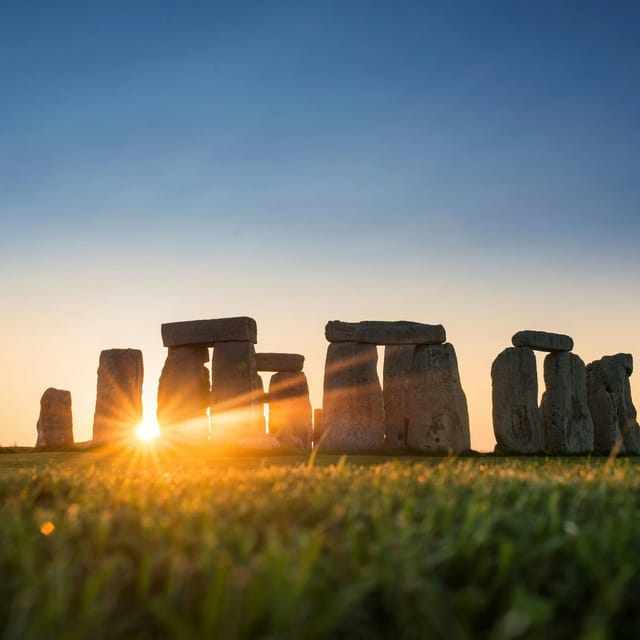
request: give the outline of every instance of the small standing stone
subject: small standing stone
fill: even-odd
[[[389,451],[401,451],[405,447],[409,426],[410,414],[411,374],[415,349],[415,345],[390,345],[385,347],[383,373],[383,391],[386,427],[386,446]]]
[[[493,363],[491,371],[492,385],[493,426],[498,451],[527,454],[543,451],[542,433],[540,423],[540,414],[538,406],[538,385],[536,360],[533,350],[527,347],[510,347],[501,352]]]
[[[48,388],[43,394],[40,401],[40,413],[37,425],[37,438],[36,447],[62,446],[73,445],[73,435],[71,395],[70,391]]]
[[[407,438],[407,444],[409,448],[427,453],[462,453],[470,450],[469,418],[466,397],[461,386],[456,355],[453,346],[449,343],[442,345],[418,345],[415,350],[412,371],[412,388],[410,402],[410,414]]]
[[[380,452],[384,447],[385,418],[382,391],[377,372],[377,349],[375,345],[346,342],[339,342],[328,345],[325,367],[323,402],[323,439],[320,446],[323,450],[341,453],[361,453]]]
[[[269,433],[278,438],[281,442],[306,449],[310,448],[312,436],[312,411],[309,396],[308,384],[305,374],[301,372],[282,372],[274,374],[271,378],[269,386]]]
[[[618,354],[611,356],[606,356],[589,364],[587,368],[587,387],[589,408],[593,419],[595,436],[594,449],[598,453],[609,454],[615,446],[619,446],[619,453],[640,454],[640,428],[637,421],[637,413],[631,397],[630,376],[633,370],[633,360],[631,354]]]
[[[93,442],[98,443],[118,442],[134,436],[136,430],[142,420],[143,357],[141,351],[136,349],[110,349],[101,352],[99,361],[96,404],[93,427]]]
[[[209,356],[207,347],[195,346],[185,346],[181,347],[170,347],[159,381],[157,404],[157,419],[163,434],[173,440],[196,443],[208,441],[209,422],[207,411],[210,399],[209,371],[203,364],[208,361]]]
[[[594,427],[587,401],[586,380],[586,371],[584,363],[577,355],[565,352],[556,352],[548,354],[544,362],[544,376],[546,389],[543,395],[540,408],[544,447],[547,453],[556,455],[588,453],[593,451],[594,443]]]

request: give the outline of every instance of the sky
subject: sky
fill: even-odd
[[[140,1],[69,2],[4,3],[0,9],[0,332],[3,348],[0,371],[0,445],[35,443],[40,394],[51,386],[72,391],[75,440],[90,440],[99,351],[120,346],[142,349],[145,362],[144,413],[154,414],[158,378],[166,353],[160,338],[161,322],[245,315],[258,321],[258,350],[305,353],[313,406],[321,406],[327,320],[408,320],[443,324],[457,352],[462,383],[468,398],[473,448],[492,450],[490,363],[519,329],[568,332],[585,362],[620,351],[640,356],[640,253],[640,6],[637,2],[539,1],[500,2],[354,1],[194,2]],[[640,400],[640,376],[634,376],[631,389]]]

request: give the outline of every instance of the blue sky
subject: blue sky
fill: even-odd
[[[166,312],[159,299],[174,290],[183,304],[206,284],[228,296],[232,287],[277,292],[279,301],[299,297],[303,282],[336,288],[336,314],[375,277],[378,296],[416,295],[416,283],[444,282],[436,292],[444,302],[475,278],[495,287],[484,299],[489,307],[504,297],[504,286],[543,279],[553,296],[570,288],[578,295],[597,297],[608,286],[628,287],[640,273],[637,243],[640,236],[640,5],[634,2],[161,2],[24,2],[0,8],[0,246],[4,280],[0,285],[15,309],[37,309],[39,296],[54,286],[65,290],[59,306],[94,303],[99,292],[130,301],[137,295],[151,310]],[[418,308],[409,303],[388,313],[402,318]],[[316,312],[328,320],[335,315],[326,306]],[[365,317],[379,306],[362,304]],[[210,316],[219,314],[214,293]],[[195,277],[199,286],[181,288]],[[640,322],[634,309],[627,321]]]

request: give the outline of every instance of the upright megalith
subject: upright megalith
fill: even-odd
[[[629,377],[633,371],[633,359],[631,354],[618,354],[610,356],[606,356],[589,364],[586,370],[588,402],[594,425],[594,449],[597,453],[608,454],[615,450],[621,453],[640,455],[640,428],[637,421],[637,412],[633,404]]]
[[[586,379],[586,369],[583,361],[576,354],[565,352],[553,352],[547,355],[544,362],[544,377],[546,389],[542,397],[540,410],[544,447],[547,453],[560,455],[586,453],[592,452],[594,445],[594,427],[587,400]]]
[[[306,376],[302,371],[294,372],[278,372],[271,377],[269,385],[269,433],[279,439],[282,443],[306,449],[310,448],[312,437],[312,410],[309,395],[309,390]]]
[[[325,368],[323,398],[323,438],[321,444],[322,450],[344,453],[364,453],[381,451],[384,446],[385,420],[383,397],[377,371],[377,347],[373,344],[364,344],[353,342],[335,342],[328,346]]]
[[[36,447],[64,446],[73,444],[72,405],[70,391],[52,388],[47,388],[40,399],[40,412],[37,424],[37,438]]]
[[[166,323],[162,324],[161,331],[164,346],[169,347],[195,345],[211,347],[220,342],[250,342],[254,344],[257,342],[257,326],[255,320],[249,317],[232,317],[226,318],[200,320]]]
[[[210,387],[209,372],[204,363],[209,361],[209,353],[206,346],[181,346],[179,347],[169,347],[167,358],[163,367],[159,382],[157,401],[157,418],[163,437],[180,442],[200,443],[208,441],[209,423],[207,412],[210,400]]]
[[[416,345],[387,345],[384,351],[383,380],[383,392],[385,415],[385,438],[386,446],[389,451],[401,451],[406,445],[410,416],[410,396],[412,388],[412,382],[411,373]]]
[[[142,420],[143,357],[141,351],[136,349],[110,349],[101,352],[99,361],[97,385],[97,393],[93,427],[93,442],[98,443],[106,443],[122,441],[134,436],[135,432]]]
[[[353,323],[338,321],[329,321],[325,328],[325,335],[328,342],[353,342],[378,345],[405,345],[428,344],[443,344],[447,338],[443,325],[431,325],[420,323],[404,321],[364,321]]]
[[[259,420],[262,404],[262,392],[256,367],[255,349],[253,343],[249,341],[216,342],[213,352],[211,374],[211,401],[210,408],[212,441],[228,443],[264,435],[264,421]]]
[[[540,331],[524,330],[516,333],[512,338],[512,343],[514,347],[528,347],[535,350],[550,352],[568,352],[572,350],[574,345],[573,340],[570,336],[562,334]]]
[[[412,383],[411,387],[409,421],[407,435],[407,445],[411,449],[427,453],[462,453],[470,450],[470,435],[468,411],[466,398],[460,382],[457,360],[454,348],[450,343],[440,345],[418,345],[415,349],[411,373]]]
[[[502,351],[494,361],[491,371],[492,387],[493,425],[498,451],[525,454],[532,454],[543,450],[542,434],[538,404],[538,386],[536,361],[533,349],[526,347],[511,347]]]

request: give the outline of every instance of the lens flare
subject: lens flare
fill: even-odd
[[[142,423],[139,426],[136,433],[137,437],[140,441],[147,442],[151,441],[160,436],[160,429],[158,424],[155,419],[144,419]]]

